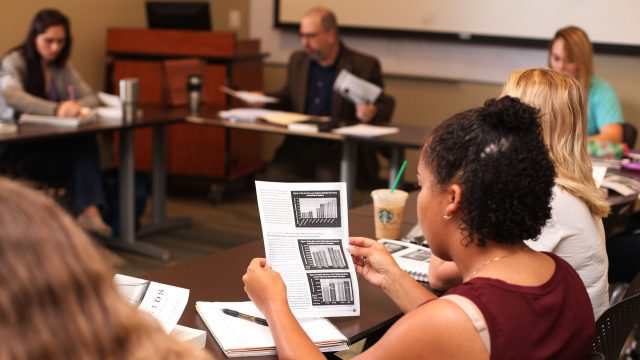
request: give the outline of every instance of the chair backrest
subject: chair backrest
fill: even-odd
[[[633,295],[612,306],[603,313],[596,322],[596,336],[593,346],[593,351],[602,353],[606,359],[618,359],[624,344],[628,337],[640,318],[640,294]]]
[[[640,272],[638,272],[629,285],[625,293],[624,298],[632,297],[633,296],[640,293]]]
[[[628,123],[624,123],[622,124],[623,128],[623,142],[628,145],[629,149],[633,149],[635,146],[637,138],[637,128],[632,124]]]
[[[616,228],[620,227],[624,228],[628,220],[633,213],[635,203],[638,198],[637,192],[630,195],[610,197],[608,199],[611,209],[610,213],[607,218],[603,218],[603,224],[606,238],[610,238],[616,234]]]

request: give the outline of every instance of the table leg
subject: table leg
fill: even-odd
[[[156,246],[136,242],[135,233],[135,209],[134,192],[135,172],[134,161],[133,132],[133,128],[126,128],[121,130],[120,143],[120,160],[119,183],[119,207],[120,235],[119,239],[115,239],[110,241],[106,241],[105,245],[119,249],[125,250],[163,260],[169,260],[169,252]]]
[[[170,219],[166,218],[165,210],[166,202],[166,144],[165,126],[157,126],[153,128],[153,153],[152,176],[152,223],[139,231],[137,235],[141,237],[168,230],[192,225],[192,220],[189,218],[180,218]]]
[[[340,171],[340,181],[346,183],[348,205],[350,209],[354,207],[354,198],[356,178],[357,160],[357,143],[352,141],[347,140],[343,142],[343,147]]]
[[[388,174],[389,172],[388,185],[390,189],[393,186],[399,170],[404,160],[404,149],[397,147],[391,147],[391,156]],[[403,184],[402,177],[398,184],[398,188]]]

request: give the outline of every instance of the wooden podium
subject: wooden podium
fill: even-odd
[[[186,76],[190,73],[197,73],[203,76],[203,103],[227,107],[232,106],[232,100],[219,90],[220,86],[236,87],[245,90],[262,90],[263,64],[259,40],[237,40],[234,33],[222,32],[146,29],[129,29],[109,28],[107,32],[107,53],[109,57],[107,86],[117,93],[119,79],[136,76],[140,82],[140,104],[162,104],[169,106],[184,104],[186,100]],[[167,170],[169,174],[206,177],[233,180],[254,172],[263,166],[260,157],[260,135],[253,132],[206,127],[190,124],[179,124],[167,128]],[[145,128],[135,132],[136,170],[151,171],[152,133]]]

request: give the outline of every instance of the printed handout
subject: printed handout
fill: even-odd
[[[281,183],[256,181],[256,189],[267,260],[274,270],[278,271],[286,284],[289,303],[294,314],[299,318],[314,317],[356,316],[360,313],[359,290],[354,266],[348,251],[348,214],[345,183]]]

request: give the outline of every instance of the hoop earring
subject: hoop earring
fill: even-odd
[[[446,220],[450,220],[452,217],[452,215],[443,215],[443,219]]]

